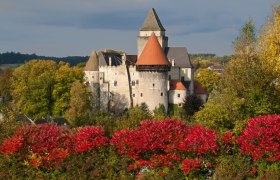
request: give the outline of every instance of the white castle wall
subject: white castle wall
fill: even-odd
[[[168,86],[167,79],[168,77],[166,72],[139,72],[139,86],[138,103],[141,104],[142,102],[147,104],[148,105],[150,110],[153,110],[161,104],[165,106],[166,112],[168,108],[168,103],[167,84]]]
[[[183,90],[170,90],[169,93],[169,103],[172,104],[182,104],[187,95],[187,91]]]

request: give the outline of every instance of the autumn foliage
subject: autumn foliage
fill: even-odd
[[[258,160],[264,158],[269,161],[280,161],[280,115],[265,115],[267,116],[262,116],[250,119],[247,124],[247,126],[244,130],[241,135],[237,140],[238,144],[241,146],[240,151],[245,154],[252,156],[253,160]]]
[[[268,115],[250,119],[246,127],[237,139],[231,131],[219,136],[216,131],[198,125],[192,126],[187,125],[184,121],[167,119],[159,121],[147,120],[142,121],[140,126],[133,129],[125,129],[117,131],[113,134],[111,138],[107,137],[103,128],[91,126],[80,127],[75,129],[69,129],[52,124],[34,125],[25,126],[16,130],[13,136],[5,140],[0,147],[0,152],[8,158],[14,157],[27,166],[35,168],[57,169],[58,165],[77,155],[91,153],[90,157],[98,157],[100,153],[109,152],[104,149],[110,149],[120,156],[128,158],[127,171],[138,173],[144,168],[153,169],[161,175],[165,175],[166,167],[170,170],[175,169],[180,169],[181,173],[186,176],[195,177],[200,174],[209,174],[215,167],[217,163],[214,158],[222,154],[237,153],[239,151],[243,154],[252,156],[253,160],[265,159],[269,162],[274,162],[279,161],[280,115]],[[233,152],[234,147],[239,148]]]
[[[89,152],[96,148],[102,147],[107,145],[108,139],[108,138],[104,136],[104,130],[96,127],[90,126],[86,126],[88,127],[81,127],[76,129],[73,134],[73,151],[81,153],[82,152]]]
[[[108,139],[104,135],[104,130],[100,129],[96,127],[83,127],[75,129],[71,132],[66,128],[53,124],[44,124],[40,125],[30,125],[22,127],[17,130],[12,137],[5,140],[0,148],[0,152],[5,155],[9,156],[13,155],[21,160],[23,160],[26,165],[36,168],[41,167],[52,169],[58,164],[76,152],[88,152],[98,147],[105,145]]]

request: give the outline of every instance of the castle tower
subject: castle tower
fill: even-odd
[[[93,94],[94,103],[93,106],[94,109],[98,109],[100,104],[100,92],[99,73],[99,60],[96,51],[92,51],[89,60],[88,60],[84,69],[85,77],[85,81],[86,83],[90,88]]]
[[[163,50],[167,47],[168,47],[168,37],[165,36],[165,30],[161,23],[159,18],[154,8],[152,8],[149,12],[143,24],[140,29],[139,34],[137,41],[137,53],[138,57],[140,56],[148,40],[152,33],[153,32],[154,32],[156,36],[159,43]]]
[[[156,36],[154,32],[152,32],[141,54],[136,63],[136,69],[139,73],[139,102],[143,102],[147,104],[150,110],[153,110],[160,105],[163,104],[167,112],[168,106],[168,96],[167,92],[168,82],[168,72],[170,69],[170,64],[166,57]]]

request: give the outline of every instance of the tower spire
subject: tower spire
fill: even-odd
[[[98,71],[99,69],[99,63],[98,56],[96,51],[92,51],[88,61],[87,61],[86,65],[84,69],[86,71]]]
[[[152,8],[149,12],[143,24],[140,29],[140,31],[165,31],[165,30],[154,8]]]

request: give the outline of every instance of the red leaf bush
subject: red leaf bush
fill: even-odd
[[[0,148],[0,152],[5,155],[9,155],[13,154],[18,156],[20,159],[27,160],[27,164],[33,167],[38,167],[40,166],[50,168],[57,163],[68,157],[70,152],[70,147],[71,139],[69,136],[69,132],[66,128],[60,127],[54,124],[42,124],[36,126],[32,125],[24,126],[16,130],[13,136],[4,141]]]
[[[114,146],[119,154],[126,154],[134,159],[142,158],[141,154],[146,153],[155,154],[160,152],[164,154],[171,153],[175,151],[178,145],[178,143],[182,141],[185,137],[187,133],[189,128],[185,125],[186,124],[182,121],[171,120],[157,121],[146,120],[141,122],[141,125],[137,128],[133,130],[121,130],[116,132],[113,136],[110,142],[111,145]]]
[[[200,169],[201,164],[201,160],[197,159],[190,159],[186,158],[182,163],[182,168],[181,168],[185,174],[189,174]]]
[[[252,118],[248,121],[247,126],[243,131],[241,135],[237,140],[237,143],[241,145],[240,152],[252,156],[253,160],[258,160],[264,158],[269,161],[276,161],[280,160],[280,115],[267,115],[263,116]]]
[[[218,150],[219,149],[217,144],[216,141],[218,137],[217,131],[216,133],[215,131],[208,129],[203,128],[205,127],[199,126],[191,126],[189,132],[184,140],[180,144],[180,150],[190,152],[194,154],[195,155],[201,156],[205,154],[209,154],[210,153],[215,154]]]
[[[74,130],[74,134],[73,141],[74,152],[79,152],[77,153],[85,152],[89,152],[96,148],[102,147],[107,145],[109,140],[108,139],[104,134],[104,129],[102,129],[95,127],[91,126],[87,126],[85,127],[81,127]]]
[[[189,127],[182,121],[171,120],[157,121],[146,120],[141,122],[141,125],[137,128],[133,130],[125,130],[117,131],[113,136],[110,142],[111,145],[114,146],[119,154],[126,154],[136,162],[130,165],[130,169],[140,168],[144,166],[149,166],[150,168],[167,167],[171,169],[177,167],[181,162],[183,157],[189,156],[196,157],[201,157],[206,154],[215,154],[219,149],[216,142],[218,135],[215,131],[203,128],[202,126],[195,126]],[[190,166],[190,168],[197,167],[201,160],[192,160],[192,162],[197,162]],[[184,171],[188,172],[188,159],[185,160]]]

